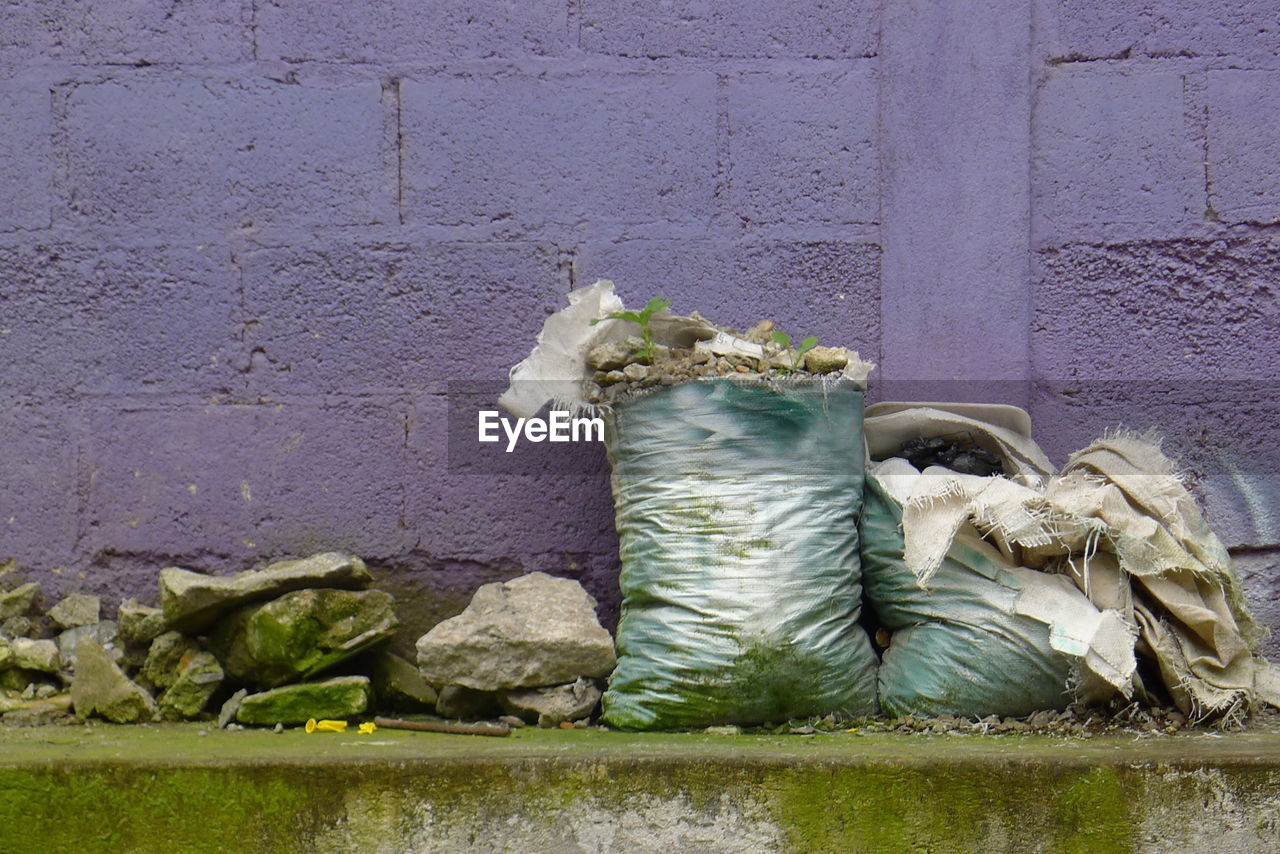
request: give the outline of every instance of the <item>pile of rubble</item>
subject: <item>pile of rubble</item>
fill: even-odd
[[[219,725],[299,725],[313,718],[350,718],[385,711],[477,719],[501,716],[548,725],[588,718],[601,696],[600,680],[614,668],[613,640],[595,617],[595,603],[576,582],[536,573],[505,584],[485,585],[465,613],[436,627],[418,643],[431,683],[416,666],[385,648],[399,626],[391,594],[371,588],[373,577],[359,557],[329,552],[229,577],[212,576],[174,567],[159,572],[160,607],[121,601],[115,620],[103,619],[99,597],[72,593],[41,614],[39,584],[29,582],[0,593],[0,722],[11,725],[67,722],[95,717],[118,723],[217,719]]]
[[[818,346],[809,339],[798,347],[791,346],[788,336],[780,335],[773,321],[763,319],[744,334],[732,328],[714,326],[694,312],[687,318],[670,318],[670,322],[685,321],[687,347],[655,345],[649,354],[642,339],[635,336],[596,345],[587,352],[586,364],[594,372],[586,390],[587,400],[592,403],[606,403],[623,394],[662,385],[671,385],[703,377],[727,376],[742,380],[795,378],[839,374],[860,364],[858,354],[841,347]]]

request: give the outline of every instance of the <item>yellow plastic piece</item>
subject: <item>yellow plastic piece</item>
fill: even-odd
[[[305,726],[306,733],[321,732],[330,732],[341,733],[346,731],[348,725],[346,721],[340,720],[323,720],[309,719]]]
[[[371,734],[377,730],[377,725],[371,722],[360,723],[358,730],[359,734]]]

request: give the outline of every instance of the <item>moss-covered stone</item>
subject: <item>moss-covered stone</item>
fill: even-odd
[[[153,698],[141,687],[129,680],[99,643],[92,638],[84,638],[76,649],[77,664],[71,687],[71,698],[77,717],[84,718],[95,715],[116,723],[131,723],[153,720],[159,712]]]
[[[162,717],[168,720],[194,719],[203,712],[209,700],[222,683],[224,672],[216,658],[209,652],[199,651],[182,661],[176,677],[170,686],[160,697],[158,703]]]
[[[164,568],[160,574],[161,606],[168,624],[176,630],[197,635],[209,629],[221,615],[252,602],[268,600],[290,591],[309,588],[364,589],[373,579],[361,558],[341,553],[322,553],[303,559],[277,562],[257,571],[244,572],[232,577],[207,576],[177,567]]]
[[[348,676],[320,682],[289,685],[245,697],[236,713],[237,722],[250,725],[301,724],[312,718],[346,718],[364,713],[370,707],[371,687],[368,677]]]
[[[333,589],[308,589],[291,592],[264,604],[247,606],[226,617],[209,638],[211,647],[223,663],[229,678],[251,684],[272,687],[311,677],[389,638],[398,626],[392,596],[380,590],[352,591]]]
[[[140,646],[149,644],[166,629],[166,622],[161,609],[139,604],[133,598],[120,602],[117,620],[120,636],[126,643]]]
[[[201,651],[199,642],[176,631],[169,631],[161,634],[151,644],[141,675],[158,689],[165,689],[172,685],[177,678],[184,662],[189,660]]]
[[[7,619],[18,616],[25,615],[30,609],[40,591],[40,585],[35,582],[24,584],[7,591],[0,591],[0,619]]]

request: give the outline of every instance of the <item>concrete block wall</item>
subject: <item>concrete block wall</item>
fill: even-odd
[[[662,292],[679,308],[741,326],[769,316],[791,331],[851,345],[881,365],[871,396],[988,398],[1029,406],[1055,459],[1113,423],[1163,427],[1265,602],[1280,584],[1280,513],[1274,474],[1280,431],[1274,396],[1279,223],[1280,2],[1187,0],[1110,4],[1087,0],[906,2],[624,4],[610,0],[305,2],[301,0],[86,4],[13,0],[0,11],[0,445],[0,552],[49,588],[152,597],[155,570],[173,562],[223,572],[321,548],[350,548],[372,561],[420,625],[459,609],[476,584],[538,569],[576,576],[616,615],[616,560],[607,472],[598,448],[557,449],[500,472],[464,468],[447,435],[460,390],[502,379],[570,288],[608,276],[631,303]]]

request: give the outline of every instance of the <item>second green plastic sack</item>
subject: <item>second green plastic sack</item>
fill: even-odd
[[[1073,672],[1072,659],[1050,647],[1050,628],[1044,623],[1013,611],[1021,588],[1013,565],[969,525],[963,526],[927,587],[922,587],[903,559],[902,508],[873,475],[868,475],[861,523],[863,583],[875,613],[892,635],[878,673],[880,707],[886,715],[1022,716],[1038,710],[1064,708],[1072,699],[1067,685]]]

